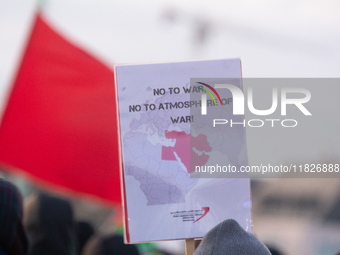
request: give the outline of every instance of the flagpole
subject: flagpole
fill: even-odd
[[[47,4],[47,0],[37,0],[37,10],[40,11],[44,10],[46,8]]]

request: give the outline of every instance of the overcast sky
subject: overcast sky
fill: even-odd
[[[143,1],[131,0],[44,0],[43,5],[43,13],[52,26],[70,40],[79,45],[111,66],[115,63],[181,61],[196,59],[208,59],[241,57],[244,77],[339,77],[340,69],[340,17],[338,13],[340,2],[331,0],[321,1],[276,1],[264,0],[256,1],[246,0],[242,1],[202,0],[188,1],[147,0]],[[29,34],[33,16],[37,8],[36,0],[0,0],[0,99],[2,104],[12,81]],[[195,40],[202,28],[206,28],[202,44]]]

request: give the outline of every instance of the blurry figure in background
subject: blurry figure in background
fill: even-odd
[[[23,206],[22,197],[18,189],[12,184],[4,179],[0,178],[0,255],[21,255],[26,254],[28,247],[28,243],[27,239],[22,222],[23,212]]]
[[[195,251],[193,255],[234,255],[238,254],[249,255],[271,255],[270,251],[268,250],[266,246],[262,243],[252,234],[245,231],[236,221],[232,219],[228,219],[220,223],[210,230],[203,238],[201,242]]]
[[[277,247],[267,246],[272,255],[283,255],[283,253],[276,248]]]
[[[159,250],[158,251],[154,251],[150,253],[147,253],[147,255],[174,255],[172,254],[171,254],[165,251]]]
[[[73,212],[70,203],[66,200],[45,194],[32,194],[25,202],[25,208],[24,223],[27,230],[28,237],[30,244],[29,255],[76,255],[76,245],[75,224],[73,218]]]
[[[76,222],[76,231],[78,243],[78,254],[81,254],[84,247],[86,243],[93,234],[94,236],[95,231],[93,227],[89,222],[83,221],[80,221]]]
[[[122,235],[112,234],[111,235],[97,236],[90,239],[85,246],[81,255],[139,255],[139,253],[135,245],[131,244],[128,245],[124,243]]]

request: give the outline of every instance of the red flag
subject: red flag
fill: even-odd
[[[9,170],[18,169],[29,174],[33,179],[41,181],[46,184],[96,196],[110,202],[120,202],[120,188],[117,132],[114,80],[113,71],[85,52],[67,41],[50,27],[38,13],[35,24],[30,38],[5,111],[0,129],[0,163]]]

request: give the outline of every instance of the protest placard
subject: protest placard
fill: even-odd
[[[224,59],[220,60],[197,61],[169,63],[121,65],[115,66],[116,76],[117,102],[119,107],[119,125],[121,156],[121,170],[125,233],[125,239],[127,243],[196,238],[200,238],[213,227],[225,219],[234,218],[246,231],[251,231],[251,198],[248,178],[199,178],[201,175],[192,175],[199,166],[217,166],[216,155],[240,165],[248,161],[245,140],[245,128],[240,124],[237,128],[237,134],[223,131],[216,131],[219,137],[210,137],[211,129],[203,126],[195,120],[196,108],[200,114],[202,105],[201,98],[193,99],[190,94],[195,93],[200,94],[205,93],[200,84],[190,84],[190,78],[200,77],[209,78],[241,78],[241,63],[239,59]],[[223,141],[229,143],[224,147],[219,143]],[[232,107],[232,100],[229,100],[227,107]]]

